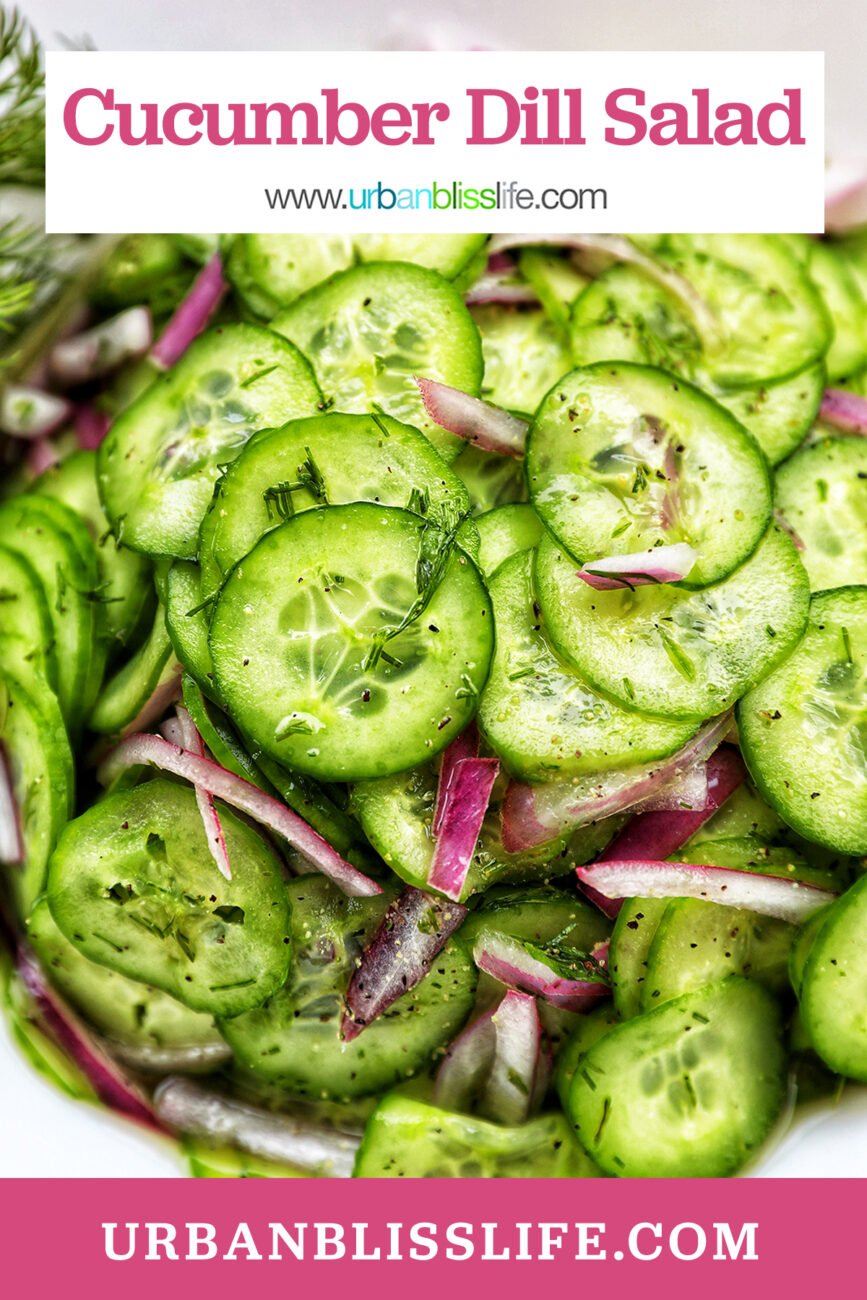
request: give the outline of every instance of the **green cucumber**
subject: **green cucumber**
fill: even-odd
[[[488,580],[492,577],[503,562],[518,552],[534,548],[542,538],[543,526],[532,506],[523,502],[494,508],[477,517],[476,522],[480,536],[480,550],[479,565]]]
[[[851,437],[833,437],[805,446],[777,470],[776,504],[787,525],[793,529],[801,546],[800,554],[813,591],[867,583],[867,440]]]
[[[570,353],[557,327],[542,310],[488,304],[472,307],[472,315],[480,331],[484,364],[484,378],[481,392],[483,397],[497,406],[510,410],[529,419],[547,392],[572,366]]]
[[[0,635],[4,643],[3,663],[5,668],[26,677],[33,673],[42,676],[52,688],[57,688],[58,672],[53,626],[45,591],[36,571],[24,554],[0,544]]]
[[[608,964],[615,1009],[623,1020],[628,1020],[640,1013],[643,987],[647,977],[648,956],[658,927],[666,909],[668,900],[660,899],[632,898],[623,901],[612,932]]]
[[[867,1081],[867,968],[864,955],[864,935],[867,922],[867,877],[862,877],[847,893],[822,913],[803,963],[799,992],[801,1013],[809,1041],[822,1059],[832,1070],[863,1083]]]
[[[158,606],[151,633],[141,646],[104,685],[88,720],[90,730],[109,735],[117,734],[133,722],[158,685],[177,676],[179,669],[172,655],[172,647],[165,625],[165,616],[162,606]]]

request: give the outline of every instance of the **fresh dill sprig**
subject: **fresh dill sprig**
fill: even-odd
[[[17,184],[27,186],[43,186],[45,177],[45,141],[44,74],[41,48],[31,28],[17,9],[8,10],[0,8],[0,184]]]

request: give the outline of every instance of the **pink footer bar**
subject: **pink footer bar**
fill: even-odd
[[[381,1296],[408,1295],[414,1300],[486,1294],[477,1288],[496,1286],[497,1300],[528,1299],[527,1285],[545,1285],[572,1297],[584,1286],[602,1287],[606,1300],[648,1294],[636,1287],[669,1288],[665,1294],[710,1300],[768,1296],[768,1284],[790,1285],[792,1295],[807,1295],[861,1273],[864,1183],[858,1180],[777,1180],[716,1182],[510,1181],[353,1182],[250,1180],[16,1180],[0,1180],[0,1247],[4,1295],[42,1298],[73,1285],[93,1300],[167,1300],[194,1295],[193,1287],[207,1287],[208,1299],[305,1295],[319,1297],[347,1294],[346,1287],[376,1286]]]

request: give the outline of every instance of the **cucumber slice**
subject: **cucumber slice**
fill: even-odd
[[[25,921],[44,884],[50,855],[73,808],[74,782],[73,761],[66,732],[56,699],[48,687],[29,678],[27,687],[5,671],[0,676],[0,741],[10,772],[13,793],[18,811],[25,854],[23,863],[6,868],[5,874],[19,917]]]
[[[799,993],[801,1013],[810,1043],[819,1055],[832,1070],[861,1082],[867,1082],[867,969],[864,956],[864,935],[867,922],[867,877],[862,877],[845,895],[820,915],[822,919],[806,956]]]
[[[147,1049],[157,1060],[160,1051],[174,1049],[210,1049],[206,1059],[219,1064],[218,1048],[224,1044],[211,1017],[191,1010],[169,995],[88,960],[61,932],[51,914],[47,901],[43,896],[33,909],[28,924],[28,938],[47,975],[63,996],[118,1048]]]
[[[107,635],[117,644],[109,648],[117,650],[130,644],[146,621],[153,599],[150,577],[151,566],[146,557],[119,545],[111,534],[109,523],[101,505],[96,478],[96,452],[80,449],[47,470],[30,486],[32,492],[59,500],[79,514],[87,526],[95,543],[99,580],[100,606]]]
[[[47,894],[53,917],[64,934],[86,958],[172,995],[191,1009],[214,1015],[234,1015],[260,1004],[285,981],[290,958],[289,911],[279,863],[261,837],[230,811],[220,806],[220,817],[233,870],[232,882],[225,881],[214,863],[192,789],[158,778],[135,788],[111,794],[67,825],[51,861]]]
[[[435,425],[427,415],[413,377],[418,373],[478,396],[483,366],[479,334],[470,314],[454,287],[435,272],[403,262],[381,262],[360,266],[341,273],[308,292],[272,322],[274,330],[291,340],[308,358],[329,404],[341,412],[366,413],[377,410],[421,430],[449,463],[465,446],[462,440]]]
[[[230,575],[215,604],[209,639],[219,692],[240,729],[275,760],[324,780],[359,780],[405,770],[435,755],[462,731],[474,713],[490,664],[494,631],[489,599],[475,565],[438,528],[405,511],[363,503],[304,511],[265,536]],[[440,579],[422,608],[418,582],[424,570]],[[400,626],[407,619],[405,630],[385,641],[385,633]]]
[[[575,1017],[575,1026],[558,1054],[554,1077],[554,1086],[565,1110],[568,1104],[568,1099],[575,1073],[579,1069],[582,1058],[594,1043],[621,1022],[615,1010],[609,1005],[602,1005],[589,1013]]]
[[[352,789],[351,806],[370,842],[389,867],[406,883],[426,888],[432,862],[434,845],[431,830],[438,780],[432,765],[427,765],[378,780],[358,782]],[[485,818],[464,887],[463,897],[467,898],[502,882],[537,882],[564,875],[596,855],[603,845],[587,844],[587,839],[606,838],[609,832],[603,823],[585,830],[590,834],[580,834],[567,844],[557,840],[533,852],[510,854],[502,846],[499,807],[492,803]]]
[[[0,508],[0,525],[6,546],[29,561],[43,585],[53,626],[53,635],[57,664],[57,692],[63,714],[70,729],[75,730],[91,705],[100,681],[105,657],[105,646],[96,640],[96,614],[99,583],[94,546],[80,518],[61,502],[35,496],[19,496],[6,501]]]
[[[469,493],[473,515],[477,517],[501,505],[526,502],[527,494],[523,461],[514,458],[483,451],[474,446],[467,446],[454,463],[454,468]]]
[[[44,678],[53,689],[57,688],[58,672],[52,621],[44,589],[36,572],[26,556],[0,544],[0,635],[4,643],[3,663],[6,670],[18,671],[18,675],[26,678],[34,673]]]
[[[669,901],[656,930],[647,958],[647,971],[641,994],[641,1008],[645,1011],[681,995],[719,982],[733,974],[753,977],[774,991],[781,991],[787,983],[787,961],[794,930],[791,925],[742,910],[690,898]],[[693,859],[721,865],[720,856],[712,852],[713,846],[709,844],[707,854]]]
[[[483,397],[497,406],[513,411],[530,419],[547,392],[572,366],[570,353],[557,327],[542,310],[491,305],[472,307],[472,315],[480,331],[484,364]]]
[[[380,262],[397,261],[416,264],[436,271],[447,279],[453,279],[471,262],[486,242],[486,236],[441,234],[415,235],[388,234],[332,235],[286,234],[241,234],[234,241],[227,264],[227,274],[240,297],[253,312],[267,318],[337,272],[350,268],[355,261]]]
[[[799,834],[829,848],[856,855],[867,853],[867,586],[843,588],[820,593],[811,600],[808,628],[800,645],[788,659],[742,700],[737,713],[742,749],[754,781],[765,799]]]
[[[202,579],[202,598],[206,599],[220,586],[231,568],[251,550],[259,539],[286,518],[319,504],[339,505],[360,501],[407,508],[428,518],[444,520],[452,513],[468,513],[469,497],[459,478],[448,468],[425,437],[415,429],[387,417],[331,414],[291,423],[255,436],[218,482],[214,501],[202,524],[199,551]]]
[[[771,528],[753,557],[726,580],[697,592],[672,585],[646,586],[630,591],[595,591],[574,577],[574,565],[548,537],[538,547],[534,579],[548,632],[558,651],[594,686],[627,707],[670,718],[706,718],[722,712],[779,664],[799,641],[805,627],[809,603],[808,578],[793,543],[780,529]]]
[[[518,265],[522,275],[534,290],[547,314],[564,335],[568,335],[570,313],[575,302],[589,283],[588,277],[580,272],[566,255],[541,248],[531,248],[521,249],[518,256]]]
[[[757,983],[733,976],[723,982],[679,997],[610,1031],[587,1052],[569,1093],[568,1110],[583,1145],[605,1173],[628,1177],[724,1177],[734,1174],[757,1149],[768,1135],[782,1107],[785,1095],[785,1065],[779,1013],[771,995]]]
[[[158,605],[155,621],[148,639],[103,687],[88,720],[90,730],[109,735],[117,734],[134,721],[160,681],[177,670],[177,664],[170,664],[173,649],[166,630],[164,610]]]
[[[693,849],[707,841],[750,838],[755,841],[768,843],[775,839],[785,828],[781,817],[764,802],[749,781],[744,781],[723,805],[687,842],[683,850],[684,860],[688,860]]]
[[[562,1114],[543,1115],[520,1126],[507,1126],[442,1110],[424,1102],[392,1093],[383,1099],[368,1124],[354,1169],[355,1178],[576,1178],[597,1176],[598,1170],[576,1142]]]
[[[641,1009],[641,994],[647,975],[648,956],[657,930],[669,900],[634,898],[623,901],[612,933],[608,965],[615,1008],[622,1019],[627,1020],[638,1015]]]
[[[292,1094],[317,1099],[345,1100],[383,1090],[426,1069],[433,1055],[456,1035],[472,1007],[477,972],[462,945],[450,939],[425,977],[351,1041],[342,1042],[340,1032],[346,989],[366,944],[378,928],[392,895],[390,891],[374,899],[348,898],[321,875],[293,879],[287,887],[292,909],[292,939],[296,956],[287,984],[258,1009],[220,1023],[221,1031],[240,1062],[263,1080],[276,1083]]]
[[[543,522],[580,563],[616,554],[628,554],[669,543],[689,542],[699,555],[686,585],[703,586],[723,578],[752,554],[769,524],[772,493],[765,460],[756,443],[726,410],[691,385],[658,369],[624,363],[603,363],[572,371],[556,384],[539,407],[527,441],[526,469],[531,498]]]
[[[98,453],[99,491],[118,540],[136,551],[189,558],[195,555],[199,526],[211,498],[220,465],[233,460],[253,432],[317,410],[321,398],[309,365],[293,346],[269,330],[250,324],[232,324],[215,328],[196,340],[172,369],[153,383],[117,417]]]
[[[771,464],[776,466],[796,449],[812,427],[817,417],[826,383],[825,366],[819,362],[790,377],[754,388],[727,390],[712,385],[706,390],[751,433]]]
[[[170,235],[149,233],[128,235],[113,250],[101,268],[92,296],[96,303],[108,313],[124,308],[147,304],[156,316],[168,315],[184,295],[193,277],[194,269],[185,259],[175,240]]]
[[[165,605],[165,626],[175,654],[186,670],[210,699],[217,699],[218,694],[208,640],[209,630],[208,615],[210,606],[203,600],[201,571],[198,565],[189,561],[175,561],[167,571],[163,594]]]
[[[804,447],[777,471],[776,499],[778,508],[803,545],[801,558],[809,576],[812,591],[818,591],[843,586],[867,584],[867,441],[850,437],[834,437]]]
[[[800,999],[802,993],[804,972],[810,951],[830,908],[826,907],[814,912],[798,930],[789,950],[788,972],[791,985],[796,995]],[[803,1023],[803,1019],[799,1014],[798,1023],[793,1029],[793,1038],[799,1035],[804,1045],[808,1045],[809,1041]]]
[[[533,552],[524,551],[504,562],[490,586],[497,636],[495,654],[480,705],[479,722],[491,746],[515,774],[530,781],[581,775],[648,762],[676,752],[688,739],[695,725],[647,717],[620,707],[597,693],[557,658],[548,641],[533,587]]]
[[[836,381],[857,373],[867,365],[867,301],[855,277],[847,265],[845,258],[833,244],[810,240],[808,269],[811,278],[816,285],[824,301],[833,325],[833,336],[825,359],[829,380]]]
[[[521,551],[534,548],[540,540],[543,533],[543,526],[532,506],[524,503],[516,503],[495,508],[478,517],[476,521],[480,536],[480,548],[479,565],[486,577],[491,578],[505,560]]]
[[[552,886],[539,886],[527,889],[496,888],[467,918],[461,930],[461,938],[470,947],[482,930],[497,931],[511,937],[538,943],[546,943],[556,940],[568,947],[589,953],[596,944],[603,942],[609,937],[610,924],[602,914],[575,893]]]

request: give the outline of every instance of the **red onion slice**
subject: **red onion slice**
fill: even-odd
[[[212,795],[200,785],[195,785],[195,796],[210,852],[218,869],[227,881],[232,879],[232,874],[228,851],[222,826]],[[204,742],[190,715],[185,708],[178,706],[176,712],[182,747],[200,757],[205,757],[205,747]]]
[[[351,1177],[359,1139],[353,1135],[284,1114],[263,1110],[219,1095],[187,1079],[170,1076],[157,1087],[154,1098],[157,1114],[166,1126],[176,1131],[206,1140],[215,1145],[229,1145],[261,1159],[289,1165],[322,1177]]]
[[[645,812],[658,811],[702,811],[706,807],[708,796],[707,763],[700,762],[658,790],[648,798],[633,806],[632,812],[637,815]]]
[[[487,270],[465,295],[465,301],[469,306],[489,304],[509,306],[524,305],[538,306],[539,302],[538,296],[529,284],[516,279],[514,266],[504,270],[492,270],[490,264]]]
[[[408,885],[389,907],[378,930],[364,952],[347,990],[342,1033],[344,1041],[350,1041],[406,992],[415,987],[427,973],[433,961],[466,916],[466,908],[451,902],[447,903]]]
[[[34,387],[10,384],[4,388],[0,397],[0,432],[17,439],[30,440],[46,437],[56,431],[72,416],[72,406],[66,399]]]
[[[477,446],[483,450],[517,458],[523,457],[528,424],[504,410],[440,382],[414,375],[427,415],[439,426]]]
[[[126,1076],[116,1063],[98,1044],[94,1037],[45,979],[35,958],[22,944],[18,951],[16,962],[18,973],[25,988],[35,1004],[39,1017],[48,1033],[76,1064],[88,1080],[99,1098],[111,1109],[149,1127],[159,1129],[160,1125],[144,1095]]]
[[[137,733],[120,742],[101,765],[97,777],[103,785],[110,785],[118,775],[130,767],[149,764],[200,786],[213,796],[243,812],[284,839],[316,869],[331,879],[346,895],[368,897],[382,893],[381,886],[344,860],[321,836],[293,811],[248,781],[226,770],[211,759],[200,757],[155,735]]]
[[[846,390],[838,389],[828,389],[824,393],[819,412],[819,420],[849,434],[867,436],[867,398]]]
[[[169,368],[180,358],[195,338],[205,329],[218,307],[228,287],[223,272],[220,254],[216,252],[199,273],[186,296],[180,303],[151,351],[151,359],[162,367]]]
[[[529,1118],[533,1102],[540,1092],[538,1078],[542,1063],[542,1030],[535,998],[510,989],[493,1014],[492,1021],[495,1031],[495,1048],[487,1084],[479,1106],[480,1113],[495,1121],[510,1125],[520,1125]]]
[[[121,732],[122,737],[130,737],[157,723],[163,716],[169,707],[181,697],[183,666],[175,660],[170,662],[161,675],[160,679],[134,719]]]
[[[26,853],[19,811],[9,761],[4,746],[0,742],[0,863],[7,865],[20,865],[25,861]]]
[[[489,248],[491,254],[527,246],[552,245],[571,249],[579,253],[600,254],[603,267],[610,262],[623,262],[636,266],[676,297],[687,311],[706,347],[710,350],[718,348],[722,341],[720,324],[708,305],[689,281],[648,254],[630,240],[620,235],[608,234],[533,234],[515,235],[502,234],[493,236]]]
[[[543,961],[532,955],[522,941],[497,931],[484,929],[480,932],[473,949],[474,960],[479,969],[509,987],[539,997],[549,1005],[581,1014],[590,1010],[610,991],[607,983],[601,980],[573,978],[559,974]]]
[[[225,1042],[217,1041],[159,1046],[151,1042],[136,1043],[124,1042],[109,1039],[107,1044],[113,1056],[134,1070],[150,1076],[164,1076],[168,1073],[208,1074],[232,1060],[232,1051]]]
[[[479,735],[476,723],[474,721],[447,746],[442,755],[438,781],[437,795],[431,830],[432,835],[436,837],[439,831],[446,802],[449,786],[456,764],[463,759],[477,756],[479,748]]]
[[[29,442],[25,459],[25,464],[28,471],[33,477],[38,477],[59,462],[59,455],[52,441],[47,437],[38,437]]]
[[[713,866],[659,861],[611,861],[577,868],[578,879],[611,900],[632,897],[661,898],[694,898],[748,910],[798,924],[819,908],[833,901],[837,896],[834,892],[787,877],[768,875],[754,871]]]
[[[449,782],[427,883],[434,889],[457,902],[461,897],[487,810],[492,789],[499,773],[499,760],[491,758],[467,758],[458,761],[454,766]]]
[[[437,1072],[433,1092],[433,1102],[442,1108],[468,1112],[479,1095],[492,1067],[496,1045],[496,1029],[493,1022],[493,1008],[469,1024],[451,1044]]]
[[[576,575],[596,590],[612,590],[633,589],[638,586],[671,583],[680,581],[687,577],[698,557],[693,547],[686,543],[678,543],[659,547],[636,553],[606,557],[584,564]]]
[[[56,379],[67,386],[76,386],[104,376],[126,363],[146,355],[152,343],[152,325],[150,313],[145,307],[133,307],[85,332],[63,340],[54,345],[49,357],[49,369]]]
[[[77,408],[74,422],[77,441],[79,448],[83,450],[96,450],[100,446],[108,432],[111,423],[108,415],[90,403],[85,403]]]
[[[534,786],[512,781],[507,789],[502,808],[502,840],[507,853],[523,852],[549,842],[561,835],[641,804],[675,781],[695,765],[703,763],[718,746],[728,731],[732,714],[726,713],[705,724],[679,751],[651,767],[643,766],[590,776],[570,781],[560,781]]]

